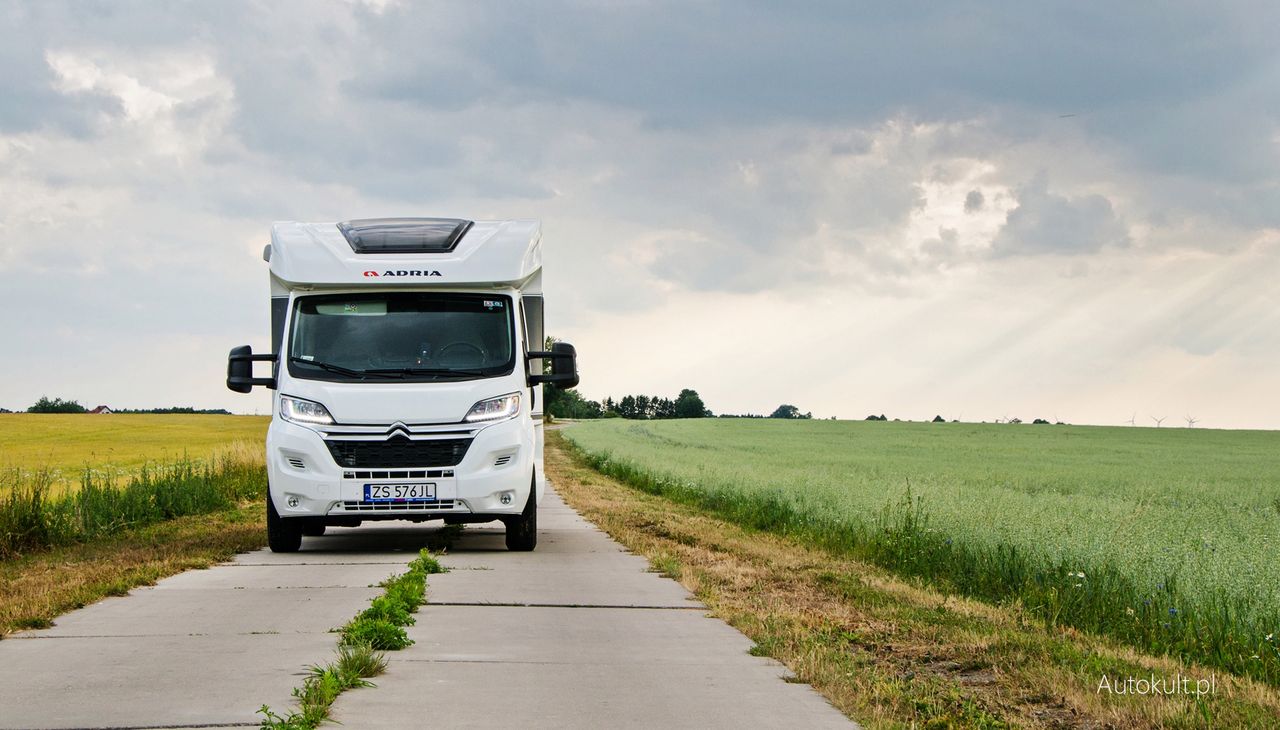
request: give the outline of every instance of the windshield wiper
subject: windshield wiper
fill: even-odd
[[[327,371],[348,376],[362,379],[371,374],[383,377],[389,377],[386,373],[373,370],[357,370],[319,361],[306,359],[300,357],[292,356],[288,359],[293,362],[314,366]]]
[[[398,374],[402,376],[417,375],[450,375],[481,376],[488,375],[486,371],[478,369],[425,368],[411,367],[403,368],[389,368],[371,369],[364,372],[375,374]]]

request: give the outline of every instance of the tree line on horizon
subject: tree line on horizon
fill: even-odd
[[[74,400],[42,396],[31,406],[26,409],[25,413],[42,414],[79,414],[88,413],[89,409]],[[223,409],[197,409],[193,407],[168,407],[164,408],[136,409],[111,409],[112,414],[199,414],[232,415],[230,411]],[[0,413],[10,413],[14,412],[0,407]]]
[[[607,397],[602,401],[588,400],[574,390],[564,390],[552,384],[544,384],[545,411],[555,418],[585,419],[618,418],[637,420],[653,420],[683,418],[706,418],[714,415],[705,405],[698,393],[694,389],[685,388],[674,398],[643,395],[627,395],[616,400],[612,397]]]

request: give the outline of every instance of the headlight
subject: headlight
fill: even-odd
[[[300,424],[311,425],[329,425],[334,423],[332,416],[322,404],[307,400],[281,395],[280,400],[280,416],[288,421]]]
[[[463,422],[491,421],[515,417],[520,412],[520,393],[512,393],[503,396],[478,402],[470,409]]]

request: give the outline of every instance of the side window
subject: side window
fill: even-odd
[[[542,295],[525,295],[522,300],[522,306],[525,322],[526,350],[540,351],[545,349],[544,312],[544,301]],[[530,361],[529,373],[539,375],[542,371],[542,358]]]
[[[273,352],[280,353],[281,349],[284,331],[285,320],[288,312],[288,305],[289,301],[288,297],[271,297],[271,319]]]

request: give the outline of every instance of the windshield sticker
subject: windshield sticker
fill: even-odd
[[[384,299],[379,301],[360,301],[336,303],[317,303],[316,308],[316,313],[322,315],[369,316],[378,316],[387,314],[387,303]]]
[[[484,300],[483,304],[486,308],[491,310],[497,308],[502,308],[504,303],[499,300]]]

